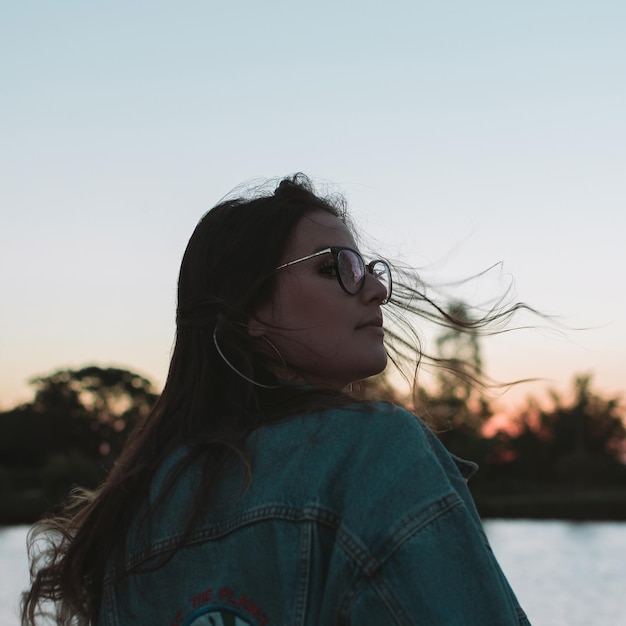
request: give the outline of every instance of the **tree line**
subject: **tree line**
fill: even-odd
[[[38,377],[30,381],[34,389],[34,399],[0,414],[0,523],[31,522],[60,503],[74,486],[92,489],[101,484],[122,448],[129,434],[139,421],[150,412],[158,396],[149,380],[136,373],[124,369],[90,366],[75,370],[60,370],[46,376]]]
[[[420,390],[420,403],[437,434],[452,454],[477,462],[481,468],[469,483],[478,507],[483,516],[518,517],[552,517],[582,519],[626,519],[626,433],[624,408],[619,397],[603,397],[594,391],[590,374],[575,376],[571,397],[567,401],[553,391],[548,408],[529,398],[526,406],[511,415],[507,427],[487,433],[485,426],[493,415],[489,402],[466,379],[450,376],[450,369],[442,368],[435,390]],[[149,380],[125,369],[90,366],[74,370],[66,369],[33,379],[34,400],[0,413],[0,523],[29,523],[60,503],[73,487],[95,488],[103,481],[132,430],[150,411],[158,396]],[[461,355],[448,347],[454,342],[464,351],[462,357],[480,359],[479,346],[444,337],[440,340],[441,352],[449,361]],[[375,378],[367,384],[394,402],[414,408],[385,378]]]

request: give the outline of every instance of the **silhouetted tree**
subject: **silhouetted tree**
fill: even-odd
[[[0,523],[28,523],[36,519],[50,507],[61,501],[73,486],[92,488],[100,483],[117,456],[127,436],[138,421],[149,412],[156,399],[150,381],[139,375],[123,369],[91,366],[76,370],[62,370],[32,380],[35,392],[33,401],[0,414]]]
[[[579,375],[573,379],[573,400],[568,405],[555,391],[551,393],[553,404],[551,409],[542,409],[535,403],[531,402],[528,409],[518,416],[519,434],[512,438],[510,444],[515,456],[511,466],[516,476],[532,482],[550,482],[579,487],[615,484],[626,484],[626,468],[623,464],[626,438],[626,431],[619,397],[604,398],[591,391],[591,375]]]
[[[139,375],[123,369],[90,366],[77,370],[61,370],[49,375],[35,378],[30,383],[36,388],[33,401],[0,414],[0,465],[7,467],[42,467],[52,455],[78,455],[108,464],[115,458],[128,434],[139,420],[149,412],[156,399],[149,380]]]
[[[472,324],[472,320],[465,304],[459,301],[455,301],[448,307],[448,314],[459,323],[446,329],[436,338],[437,356],[441,367],[437,374],[438,384],[438,395],[443,398],[450,399],[455,399],[467,403],[476,394],[475,380],[483,373],[483,363],[479,336]]]
[[[436,339],[438,369],[436,373],[436,386],[434,390],[425,394],[425,404],[434,424],[441,429],[440,437],[449,450],[456,454],[479,461],[491,453],[491,445],[483,439],[481,430],[485,422],[492,414],[489,404],[482,394],[480,384],[483,373],[483,363],[479,335],[473,323],[469,310],[463,302],[453,301],[448,308],[448,315],[457,322],[444,330]]]
[[[156,401],[156,395],[149,380],[136,373],[117,368],[102,368],[95,366],[89,366],[78,370],[61,370],[47,376],[34,378],[31,382],[36,390],[33,405],[34,410],[55,419],[75,421],[83,439],[82,451],[88,455],[115,458],[119,452],[127,436],[141,418],[147,415]],[[86,435],[85,425],[92,434]]]

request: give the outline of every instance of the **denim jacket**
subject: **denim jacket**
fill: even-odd
[[[192,466],[177,484],[147,532],[131,529],[125,551],[126,564],[136,569],[121,580],[115,578],[115,562],[111,561],[105,578],[99,626],[393,626],[508,626],[529,625],[489,546],[466,483],[477,466],[451,456],[421,421],[405,410],[381,402],[370,407],[358,406],[303,415],[257,430],[248,441],[252,464],[252,480],[242,489],[243,470],[237,465],[225,470],[210,507],[179,550],[172,552],[184,532],[184,522],[197,497],[201,468]],[[170,468],[185,451],[181,450],[164,464],[154,480],[151,499],[157,498]]]

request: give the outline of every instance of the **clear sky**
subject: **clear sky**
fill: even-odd
[[[500,379],[534,375],[563,390],[575,373],[593,372],[599,392],[626,391],[626,245],[626,4],[621,0],[430,1],[392,0],[383,2],[301,1],[36,1],[3,3],[0,23],[0,410],[31,397],[27,382],[32,376],[93,363],[126,367],[163,383],[173,338],[176,277],[184,246],[200,216],[234,187],[247,180],[301,171],[345,193],[358,223],[388,254],[428,268],[428,278],[460,277],[502,260],[504,276],[514,276],[517,297],[585,332],[522,332],[484,343],[487,372]]]

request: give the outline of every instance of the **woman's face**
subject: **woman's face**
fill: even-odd
[[[265,336],[277,349],[286,363],[296,371],[298,381],[314,385],[340,389],[352,382],[377,374],[386,367],[387,357],[383,344],[383,336],[381,303],[386,296],[386,288],[368,272],[362,291],[356,295],[349,295],[340,286],[333,270],[333,256],[329,253],[277,270],[275,291],[270,301],[260,307],[248,325],[252,336]],[[302,218],[294,230],[280,264],[287,263],[332,246],[344,246],[357,249],[354,239],[345,225],[331,214],[323,211],[317,211]]]

